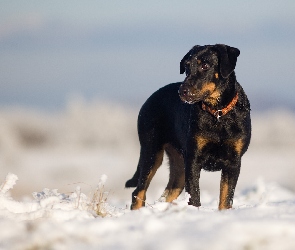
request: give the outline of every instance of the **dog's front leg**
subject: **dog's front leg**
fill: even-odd
[[[199,180],[200,176],[201,168],[197,163],[197,160],[195,155],[187,160],[185,168],[185,190],[190,194],[190,198],[188,204],[191,205],[198,207],[201,206],[200,199],[200,195]]]
[[[220,191],[219,210],[220,210],[232,208],[233,199],[235,190],[240,171],[240,167],[236,167],[238,168],[224,169],[222,170],[220,186]]]

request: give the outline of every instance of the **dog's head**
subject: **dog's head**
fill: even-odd
[[[180,63],[180,74],[186,73],[186,77],[179,89],[179,94],[182,101],[191,104],[201,101],[206,101],[210,103],[217,103],[222,92],[227,86],[225,86],[228,78],[235,69],[237,58],[241,52],[236,48],[221,44],[215,44],[217,45],[195,46],[183,57]]]

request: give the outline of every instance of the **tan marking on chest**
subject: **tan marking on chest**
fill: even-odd
[[[196,140],[198,149],[201,150],[203,149],[206,144],[208,144],[209,140],[206,138],[202,136],[196,136]]]
[[[244,144],[242,139],[238,139],[237,142],[236,140],[234,144],[236,152],[237,152],[240,156],[244,145]]]

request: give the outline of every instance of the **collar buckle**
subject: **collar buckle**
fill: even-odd
[[[213,116],[214,115],[217,119],[219,122],[219,118],[223,116],[223,111],[221,110],[216,110],[218,111],[214,112]]]

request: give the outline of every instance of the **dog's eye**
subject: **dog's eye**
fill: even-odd
[[[210,68],[209,64],[205,63],[204,62],[201,66],[202,70],[204,70],[204,71],[209,69]]]

